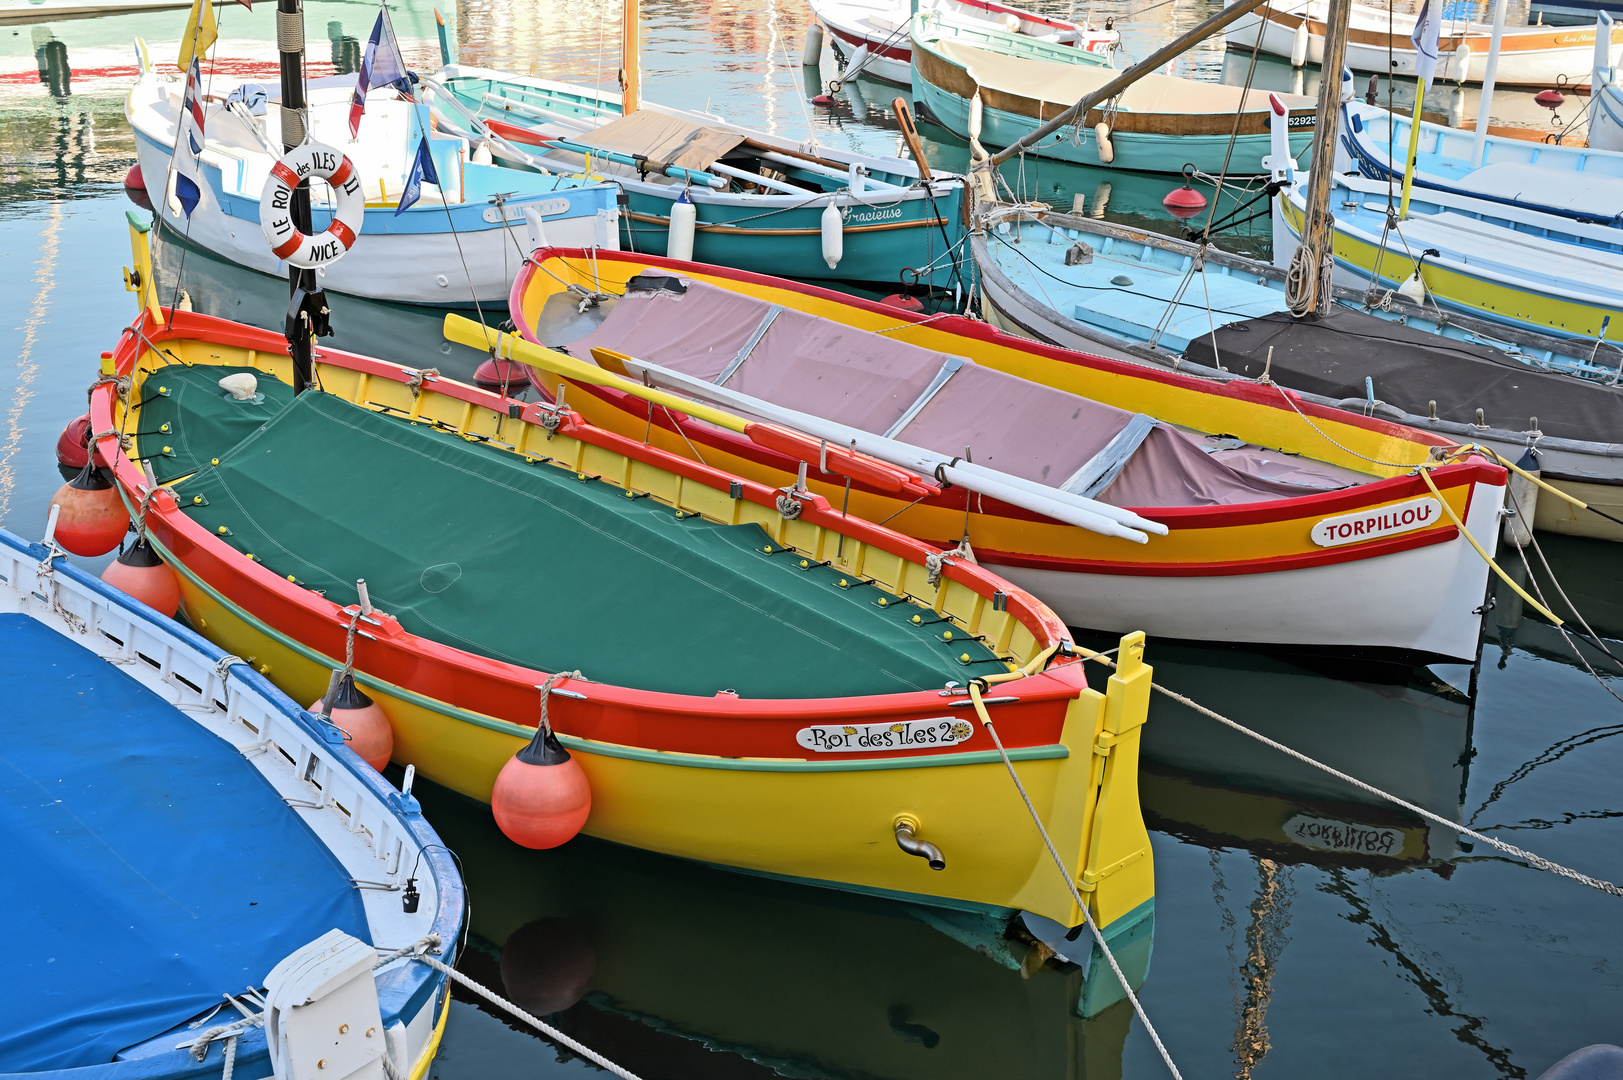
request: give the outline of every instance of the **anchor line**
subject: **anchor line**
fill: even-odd
[[[1048,833],[998,735],[982,698],[980,686],[990,680],[977,678],[970,680],[968,685],[972,703],[983,726],[989,734],[1049,854],[1064,880],[1073,900],[1081,911],[1086,925],[1119,982],[1123,991],[1175,1080],[1182,1080],[1181,1074],[1108,945]]]
[[[1528,863],[1536,869],[1551,872],[1612,896],[1623,898],[1623,888],[1609,881],[1592,877],[1518,847],[1479,832],[1385,791],[1272,739],[1177,692],[1152,681],[1152,689],[1188,708],[1309,766],[1324,772],[1367,793],[1386,800],[1427,820]],[[1077,652],[1085,658],[1113,668],[1117,665],[1102,654],[1078,648]]]

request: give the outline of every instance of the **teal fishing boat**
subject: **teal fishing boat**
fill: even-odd
[[[952,22],[926,13],[915,16],[911,25],[913,86],[919,110],[953,133],[991,147],[1010,146],[1117,75],[1104,58],[1081,50],[1018,35]],[[1187,166],[1212,175],[1226,171],[1255,172],[1269,148],[1269,93],[1163,75],[1146,75],[1124,90],[1116,104],[1090,109],[1083,121],[1028,149],[1031,154],[1075,163],[1154,172],[1182,172]],[[1313,99],[1294,95],[1277,95],[1290,110],[1307,112],[1292,118],[1291,151],[1298,155],[1307,148],[1314,130]]]
[[[931,175],[909,118],[901,118],[913,158],[877,157],[783,138],[731,123],[712,113],[680,110],[641,100],[637,69],[637,0],[628,0],[620,92],[453,64],[453,50],[442,37],[443,69],[420,83],[442,130],[469,137],[505,166],[525,170],[540,169],[617,182],[622,192],[621,245],[636,252],[704,261],[772,275],[869,284],[895,292],[899,287],[963,288],[968,280],[961,267],[965,182],[960,176]]]

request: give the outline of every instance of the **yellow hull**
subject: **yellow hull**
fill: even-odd
[[[971,911],[1029,911],[1071,927],[1084,921],[999,757],[991,753],[962,754],[921,767],[918,758],[852,762],[716,758],[658,752],[561,736],[588,776],[594,796],[585,834],[655,852],[740,870]],[[1020,779],[1086,898],[1095,921],[1109,936],[1133,930],[1153,909],[1153,860],[1138,805],[1137,770],[1140,730],[1147,707],[1151,668],[1140,664],[1135,674],[1113,676],[1108,694],[1087,691],[1069,707],[1059,745],[1011,750]],[[412,764],[433,781],[486,803],[500,767],[533,736],[533,729],[456,708],[358,673],[359,680],[389,715],[395,736],[394,761]],[[190,622],[220,646],[241,656],[299,700],[314,700],[324,691],[336,660],[283,637],[171,560],[180,577],[183,609]],[[938,872],[896,849],[893,821],[904,814],[919,821],[920,834],[943,849],[948,867]]]

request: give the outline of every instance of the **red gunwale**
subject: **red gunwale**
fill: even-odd
[[[925,323],[978,341],[1010,347],[1052,360],[1287,411],[1291,406],[1278,398],[1287,393],[1303,413],[1426,446],[1453,446],[1452,442],[1415,429],[1306,402],[1292,392],[1236,381],[1215,385],[1193,377],[1034,342],[960,316],[931,318],[810,285],[727,268],[634,253],[597,251],[596,262],[632,263],[781,289],[875,313],[907,323]],[[1135,507],[1130,509],[1177,529],[1214,529],[1336,514],[1430,493],[1421,477],[1411,475],[1375,480],[1352,489],[1260,502],[1211,507]],[[1185,563],[1149,564],[1134,560],[1051,560],[1055,564],[1116,573],[1194,575],[1205,573],[1247,573],[1347,561],[1387,553],[1379,542],[1248,563]],[[685,414],[656,410],[654,423],[666,431],[681,431],[689,438],[763,466],[791,474],[798,470],[799,459],[759,446],[743,436],[707,424],[691,423]],[[1504,484],[1505,470],[1476,454],[1431,471],[1438,488]],[[510,312],[522,338],[540,345],[522,317],[524,293],[545,258],[587,259],[584,249],[540,248],[520,271],[510,294]],[[604,387],[579,385],[623,411],[644,417],[646,402],[627,392]],[[988,498],[976,502],[997,516],[1017,520],[1050,521],[1030,511]],[[925,500],[926,505],[961,510],[967,495],[951,490]],[[1458,533],[1450,523],[1421,532],[1431,543],[1451,539]],[[894,496],[854,480],[853,489],[889,497]],[[1012,565],[1034,565],[1011,556],[1004,560]],[[1020,559],[1045,560],[1047,556],[1018,555]]]
[[[878,41],[859,34],[854,34],[828,23],[829,30],[835,37],[848,44],[856,46],[867,46],[871,52],[876,52],[881,56],[903,62],[912,60],[910,47],[880,45]]]
[[[990,738],[977,724],[970,740],[949,747],[870,754],[817,754],[797,745],[794,732],[812,722],[878,723],[968,714],[935,691],[825,699],[748,699],[678,695],[582,681],[566,684],[588,699],[553,698],[548,709],[560,732],[580,738],[682,754],[855,762],[994,749]],[[339,606],[253,563],[187,517],[164,488],[150,501],[147,526],[180,563],[244,613],[327,657],[342,656],[347,616]],[[483,657],[410,634],[386,616],[355,644],[358,671],[463,709],[528,727],[538,722],[540,671]],[[1000,691],[1021,701],[995,706],[1002,738],[1010,746],[1044,746],[1058,743],[1068,703],[1087,685],[1080,660],[1060,656],[1047,670]],[[286,343],[279,335],[197,313],[173,312],[169,326],[147,315],[123,334],[113,355],[117,373],[129,376],[148,347],[178,340],[200,340],[281,355]],[[1002,589],[1010,612],[1045,646],[1071,640],[1062,622],[1029,593],[961,560],[944,566],[944,575],[984,597]],[[559,432],[725,491],[737,477],[596,428],[571,415]],[[801,517],[882,549],[920,563],[935,548],[855,518],[843,518],[820,496],[809,495]],[[317,361],[402,383],[416,370],[333,349],[317,349]],[[129,500],[138,501],[146,481],[110,435],[97,443]],[[509,403],[498,395],[442,378],[434,380],[436,393],[500,411]],[[100,382],[91,392],[92,431],[114,431],[114,385]],[[743,479],[744,498],[772,507],[779,490]],[[525,405],[524,420],[538,421],[539,406]]]

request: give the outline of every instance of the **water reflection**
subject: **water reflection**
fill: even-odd
[[[283,329],[288,297],[286,279],[250,270],[189,243],[167,226],[160,225],[153,242],[154,270],[164,304],[169,304],[183,289],[195,311],[277,332]],[[336,293],[328,293],[333,336],[321,340],[330,347],[367,355],[413,367],[435,367],[448,377],[471,383],[475,369],[486,357],[484,353],[447,341],[442,334],[445,311],[424,306],[394,304]],[[486,311],[486,321],[493,325],[507,318],[505,308]]]
[[[1019,953],[985,955],[940,933],[896,904],[725,872],[581,838],[553,852],[523,852],[504,840],[484,806],[418,782],[425,812],[466,867],[473,901],[473,933],[463,966],[471,975],[547,1013],[563,1031],[594,1047],[613,1047],[615,1061],[636,1073],[666,1077],[865,1076],[879,1078],[1116,1078],[1122,1076],[1122,1054],[1132,1015],[1125,1001],[1086,1021],[1074,1014],[1082,977],[1077,969],[1018,971]]]

